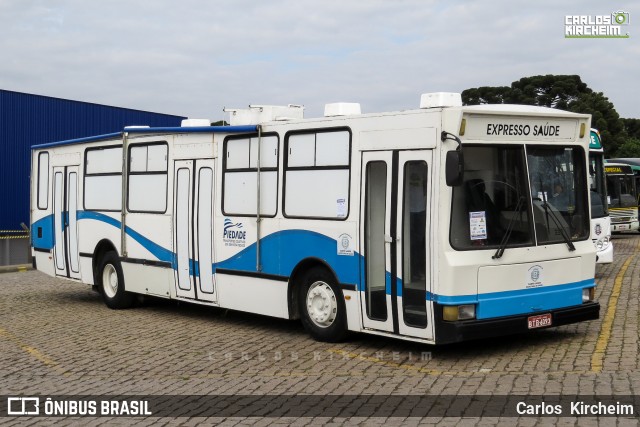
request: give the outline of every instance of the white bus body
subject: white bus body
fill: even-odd
[[[599,318],[599,304],[594,301],[595,248],[590,239],[587,174],[590,116],[521,105],[462,107],[458,95],[423,96],[420,110],[360,115],[352,103],[326,109],[332,116],[303,120],[281,107],[277,120],[223,127],[127,128],[120,133],[38,146],[32,150],[32,251],[38,271],[99,287],[109,308],[125,308],[132,304],[135,293],[290,319],[300,319],[314,338],[334,342],[350,330],[438,344],[521,332]],[[562,198],[552,194],[554,183],[564,184],[571,206],[562,208]],[[455,134],[460,136],[465,164],[445,164],[459,146]],[[446,185],[445,173],[462,180],[457,186]]]
[[[609,263],[613,262],[613,244],[611,240],[611,218],[608,211],[608,206],[606,188],[606,181],[604,169],[604,153],[599,132],[595,129],[591,129],[589,152],[590,189],[591,211],[591,226],[592,240],[597,252],[596,263]]]

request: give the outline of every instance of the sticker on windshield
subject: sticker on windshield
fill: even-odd
[[[470,240],[476,240],[487,239],[487,235],[486,216],[485,211],[477,211],[475,212],[469,212],[470,236]]]

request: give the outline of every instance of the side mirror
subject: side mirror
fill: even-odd
[[[461,185],[463,181],[464,169],[464,164],[463,155],[462,151],[458,150],[448,151],[446,157],[445,169],[446,185],[452,187]]]

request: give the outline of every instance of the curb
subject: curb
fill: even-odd
[[[32,265],[28,264],[22,264],[20,265],[0,266],[0,274],[4,273],[21,272],[25,272],[29,270],[33,270],[33,269]]]

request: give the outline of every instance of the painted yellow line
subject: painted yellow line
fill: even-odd
[[[604,356],[610,339],[619,298],[622,286],[622,282],[628,268],[632,260],[634,255],[630,255],[622,266],[615,279],[607,307],[606,313],[603,320],[599,337],[596,343],[595,349],[592,355],[591,364],[591,370],[595,373],[602,372]]]
[[[60,366],[60,365],[37,349],[22,342],[18,337],[2,328],[0,328],[0,337],[3,337],[15,344],[28,354],[36,359],[59,374],[66,376],[69,376],[69,373]]]

